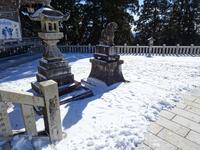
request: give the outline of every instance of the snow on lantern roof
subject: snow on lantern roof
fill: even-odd
[[[49,6],[44,6],[42,7],[35,12],[34,14],[30,16],[30,19],[36,21],[48,20],[53,21],[65,21],[69,19],[70,15],[71,14],[67,13],[65,15],[61,12],[57,10],[56,11],[53,7]]]
[[[148,41],[153,40],[154,41],[156,40],[152,37],[151,37],[147,39]]]

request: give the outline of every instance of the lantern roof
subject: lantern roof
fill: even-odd
[[[63,13],[59,11],[54,9],[53,7],[49,6],[44,6],[40,8],[41,9],[36,10],[36,12],[30,16],[30,19],[36,21],[40,21],[44,20],[48,21],[46,20],[53,21],[65,21],[69,19],[70,15],[70,13],[68,12],[65,14],[63,14]]]
[[[156,40],[152,37],[148,38],[148,41],[152,40]]]

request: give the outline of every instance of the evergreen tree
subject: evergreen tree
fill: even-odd
[[[119,28],[117,32],[115,40],[117,44],[131,43],[132,39],[131,27],[131,23],[133,23],[133,18],[130,14],[137,11],[138,0],[108,0],[84,0],[86,1],[78,0],[52,0],[51,4],[55,9],[59,10],[65,14],[66,12],[70,12],[71,15],[69,20],[61,24],[61,30],[65,35],[65,39],[61,42],[66,42],[66,41],[70,44],[86,44],[90,43],[93,44],[97,44],[99,40],[102,29],[105,28],[106,24],[113,21],[119,24]],[[22,14],[22,18],[24,33],[27,35],[36,35],[40,28],[34,28],[34,32],[31,28],[32,23],[27,16]]]
[[[129,0],[125,1],[121,0],[100,0],[102,1],[96,0],[86,0],[86,6],[85,4],[86,10],[87,26],[89,27],[87,31],[87,36],[89,36],[88,41],[89,41],[93,44],[97,44],[100,37],[101,29],[105,28],[106,24],[113,21],[117,23],[119,26],[119,28],[116,34],[115,43],[118,44],[131,43],[132,38],[131,27],[131,23],[133,23],[133,18],[129,12],[133,12],[137,11],[138,1],[139,0]]]
[[[195,40],[196,36],[195,22],[195,18],[196,10],[198,5],[195,4],[195,1],[191,0],[175,0],[173,3],[173,5],[170,18],[169,26],[167,30],[168,32],[168,42],[173,45],[177,43],[181,44],[182,45],[188,45],[192,44]]]
[[[21,24],[22,34],[23,37],[36,37],[38,36],[38,32],[41,31],[40,22],[32,21],[31,21],[29,17],[30,13],[27,10],[27,5],[22,5],[19,11]],[[42,6],[39,4],[35,4],[32,6],[36,9],[40,8]]]
[[[169,16],[170,6],[170,2],[167,0],[144,0],[144,4],[142,6],[140,13],[139,19],[136,23],[136,30],[140,32],[139,35],[138,40],[140,44],[148,44],[147,41],[148,38],[152,37],[155,39],[155,43],[158,44],[162,44],[163,42],[163,38],[162,33],[167,25],[168,25]]]
[[[80,0],[52,0],[51,5],[56,9],[60,11],[65,14],[65,13],[70,12],[70,16],[69,20],[62,23],[61,26],[61,31],[64,32],[65,38],[64,37],[63,42],[68,42],[68,44],[75,44],[79,43],[80,37],[80,26],[82,10],[82,5],[80,4]]]

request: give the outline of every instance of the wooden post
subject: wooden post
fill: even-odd
[[[8,106],[1,100],[1,96],[0,99],[0,137],[6,138],[5,139],[10,137],[11,135],[12,137],[12,131],[8,115],[7,110]]]
[[[27,134],[32,136],[36,136],[38,135],[37,132],[35,120],[35,115],[34,111],[33,106],[27,105],[22,104],[21,107],[24,121],[25,127]]]
[[[61,125],[60,108],[58,92],[58,87],[56,82],[52,80],[48,80],[50,81],[41,82],[40,84],[40,88],[44,97],[45,105],[45,112],[44,117],[45,123],[45,127],[48,133],[49,133],[50,139],[51,142],[54,143],[58,141],[62,140],[62,129]]]

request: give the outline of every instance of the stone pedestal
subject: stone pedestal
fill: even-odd
[[[43,52],[43,56],[39,62],[38,69],[38,73],[36,74],[37,82],[32,83],[32,87],[37,93],[41,93],[40,89],[39,88],[39,82],[45,81],[48,80],[53,80],[57,82],[58,83],[58,87],[59,93],[60,96],[70,92],[81,86],[82,85],[78,82],[74,81],[74,76],[71,72],[71,69],[68,63],[64,58],[63,54],[60,51],[57,46],[57,43],[60,41],[57,39],[61,39],[63,37],[63,33],[59,32],[57,33],[39,33],[39,37],[43,39],[43,40],[46,44],[44,54]]]
[[[121,65],[123,64],[123,60],[120,60],[120,56],[115,53],[114,48],[115,47],[99,45],[97,47],[97,53],[94,54],[94,59],[90,59],[92,66],[91,72],[89,76],[91,78],[95,78],[104,82],[105,82],[108,86],[119,82],[124,82],[125,80],[122,73]]]
[[[81,85],[79,84],[81,83],[74,81],[74,76],[71,72],[71,69],[67,62],[64,60],[49,61],[44,58],[42,58],[39,62],[38,71],[37,75],[36,73],[37,82],[32,83],[32,88],[38,93],[40,93],[39,86],[39,82],[45,81],[50,79],[55,81],[58,83],[59,91],[59,95],[63,95],[64,94],[72,91]]]

